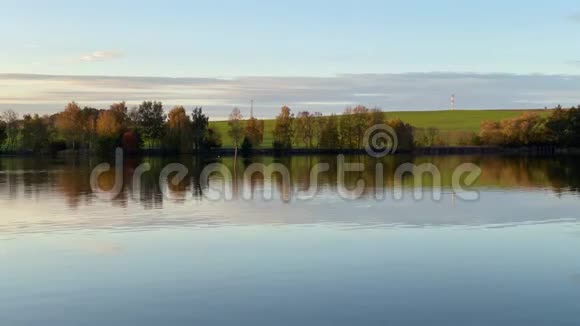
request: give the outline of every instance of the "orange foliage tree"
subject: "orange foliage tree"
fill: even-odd
[[[191,136],[191,121],[184,107],[182,106],[176,106],[170,111],[168,115],[169,139],[168,138],[169,144],[168,145],[172,148],[178,150],[182,152],[190,152],[193,147]]]
[[[255,147],[261,144],[263,140],[264,126],[264,120],[259,120],[253,117],[247,120],[244,131],[245,136],[247,137],[251,144]]]
[[[73,101],[66,106],[64,111],[58,114],[56,121],[56,125],[57,129],[64,139],[68,142],[72,144],[73,150],[76,149],[76,145],[82,137],[83,131],[81,111],[80,107]]]

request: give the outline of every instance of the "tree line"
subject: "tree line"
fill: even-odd
[[[189,114],[183,106],[175,106],[166,113],[161,102],[153,101],[144,101],[139,105],[129,109],[125,102],[114,103],[106,109],[98,109],[90,107],[81,107],[75,102],[68,103],[63,111],[50,115],[27,114],[20,118],[16,112],[9,110],[2,113],[0,117],[0,148],[7,152],[24,151],[43,153],[65,150],[95,152],[109,152],[119,146],[130,152],[136,152],[142,149],[154,149],[177,153],[186,153],[206,151],[222,146],[222,132],[227,134],[234,148],[246,153],[261,146],[264,140],[264,121],[251,117],[245,120],[238,108],[234,108],[230,114],[225,129],[217,125],[210,126],[209,119],[201,107],[194,107]],[[409,150],[414,146],[413,127],[398,119],[385,119],[385,114],[379,109],[371,109],[361,106],[347,108],[341,115],[324,116],[320,113],[301,111],[294,115],[289,107],[283,106],[273,123],[271,134],[272,143],[264,146],[280,151],[297,147],[313,149],[362,149],[364,145],[364,136],[367,129],[375,124],[386,124],[392,127],[397,133],[400,149]]]
[[[166,116],[161,102],[145,101],[138,106],[129,109],[125,102],[114,103],[107,109],[98,109],[90,107],[81,108],[75,101],[67,104],[64,110],[55,114],[42,116],[28,114],[19,119],[18,114],[11,110],[3,112],[0,118],[0,146],[6,151],[56,152],[62,150],[109,151],[121,145],[127,151],[137,151],[144,148],[151,148],[189,151],[215,148],[221,146],[221,136],[209,126],[208,119],[203,113],[201,108],[195,108],[189,116],[182,106],[173,107]]]
[[[580,105],[566,109],[559,106],[552,110],[549,115],[543,116],[537,113],[533,113],[527,112],[518,117],[496,121],[483,121],[480,128],[479,139],[480,143],[485,145],[506,146],[510,146],[514,147],[527,146],[556,145],[560,147],[580,147]]]
[[[253,149],[261,147],[264,141],[265,121],[251,117],[245,120],[238,108],[234,108],[230,114],[227,123],[210,125],[209,120],[201,107],[195,107],[189,112],[182,106],[175,106],[166,113],[161,102],[145,101],[139,105],[129,109],[125,102],[114,103],[106,109],[83,107],[74,102],[67,104],[63,111],[50,115],[27,114],[20,118],[16,112],[9,110],[0,114],[0,149],[9,152],[23,151],[43,153],[67,150],[97,152],[109,152],[119,146],[130,152],[136,152],[142,149],[153,149],[176,153],[200,152],[222,147],[222,133],[227,134],[233,147],[249,154]],[[386,119],[384,111],[361,106],[349,107],[340,115],[333,114],[325,116],[318,112],[300,111],[294,115],[289,107],[283,106],[270,127],[272,142],[264,145],[278,151],[283,151],[295,147],[325,150],[354,150],[363,148],[365,133],[372,125],[387,124],[396,132],[401,150],[410,150],[415,146],[440,146],[445,144],[437,128],[417,129],[399,119]],[[482,121],[479,133],[468,132],[458,136],[458,145],[522,146],[555,145],[562,147],[580,147],[580,106],[567,109],[558,106],[548,114],[531,113],[527,112],[518,117],[496,121]]]
[[[365,134],[369,128],[375,125],[384,124],[389,126],[396,132],[398,140],[398,149],[403,150],[411,150],[414,145],[414,135],[412,126],[398,119],[386,119],[383,111],[379,109],[370,109],[364,106],[349,107],[340,115],[324,116],[320,113],[311,113],[307,111],[302,111],[294,115],[289,107],[283,106],[280,113],[274,121],[273,138],[273,148],[277,150],[289,149],[294,144],[308,148],[314,148],[326,150],[345,149],[364,149]]]

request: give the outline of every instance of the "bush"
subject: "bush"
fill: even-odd
[[[244,137],[244,138],[241,145],[241,154],[243,157],[247,157],[251,156],[253,148],[253,147],[252,143],[248,137]]]
[[[215,148],[220,148],[222,145],[221,135],[215,130],[211,128],[207,128],[206,134],[202,142],[202,146],[203,150],[208,151],[209,151]]]

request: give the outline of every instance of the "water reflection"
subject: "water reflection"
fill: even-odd
[[[358,227],[366,225],[404,226],[453,225],[509,225],[513,224],[576,221],[577,199],[580,182],[580,170],[573,157],[471,156],[398,156],[376,159],[365,156],[347,156],[346,161],[350,163],[363,163],[364,171],[344,173],[344,187],[353,189],[361,179],[365,185],[362,197],[353,201],[345,200],[337,195],[338,166],[336,156],[299,156],[282,158],[260,157],[238,160],[234,168],[234,158],[199,158],[188,156],[167,158],[148,157],[124,159],[122,171],[123,177],[122,192],[112,200],[102,201],[91,191],[90,178],[91,169],[103,161],[96,159],[58,159],[0,158],[0,206],[3,212],[0,222],[0,231],[38,232],[51,228],[129,228],[162,227],[181,225],[262,224],[292,224],[333,223]],[[414,164],[433,163],[441,173],[444,196],[440,202],[433,202],[427,195],[424,200],[416,201],[410,196],[398,201],[389,196],[398,185],[394,179],[395,171],[402,164],[410,162]],[[473,187],[483,194],[478,202],[464,202],[457,199],[450,190],[453,170],[464,162],[473,162],[482,168],[482,174]],[[271,181],[259,173],[251,174],[250,182],[244,183],[242,172],[253,163],[281,163],[289,169],[290,183],[284,183],[280,174],[274,174]],[[228,180],[217,174],[211,174],[209,185],[200,180],[200,174],[206,165],[221,162],[231,171],[235,171],[233,180]],[[166,179],[160,182],[161,171],[168,164],[178,162],[188,169],[187,177],[175,184]],[[233,200],[210,201],[206,198],[208,186],[229,189]],[[111,170],[97,180],[103,189],[111,189],[115,182],[115,171]],[[136,169],[145,162],[151,166],[151,170],[142,174],[140,187],[136,188],[132,182]],[[319,174],[315,182],[309,172],[318,163],[328,163],[329,170]],[[316,195],[308,201],[297,201],[295,193],[308,191],[312,187],[316,187]],[[414,176],[406,175],[402,183],[403,192],[411,191],[414,186]],[[424,191],[429,192],[434,179],[426,174],[423,178]],[[264,192],[273,188],[272,200],[264,200]],[[382,175],[378,179],[375,166],[382,163]],[[252,193],[250,199],[241,195],[243,189]],[[558,204],[558,215],[549,208]],[[384,194],[381,200],[375,200],[378,192]],[[162,193],[165,186],[167,194]]]
[[[255,162],[281,162],[289,167],[291,183],[286,190],[278,177],[273,178],[276,194],[271,201],[260,199],[266,181],[259,173],[252,176],[250,186],[255,198],[214,201],[206,200],[207,186],[199,182],[199,174],[206,165],[220,161],[233,169],[233,159],[157,158],[130,158],[123,161],[122,178],[129,181],[139,165],[147,161],[153,169],[143,175],[140,190],[125,182],[121,194],[112,200],[99,200],[91,190],[88,175],[101,160],[41,160],[30,158],[0,158],[0,294],[2,325],[156,325],[167,323],[190,325],[351,325],[355,324],[456,325],[577,325],[579,305],[580,237],[578,188],[580,171],[572,157],[551,158],[471,156],[443,157],[390,157],[380,161],[386,170],[378,182],[373,168],[378,161],[353,155],[346,160],[363,163],[366,171],[346,174],[345,183],[351,187],[358,179],[366,180],[365,197],[346,201],[336,194],[336,157],[306,156],[277,160],[269,156],[238,162],[237,172]],[[388,194],[393,188],[393,171],[406,162],[435,164],[441,170],[443,187],[449,187],[452,172],[460,163],[473,162],[481,166],[482,174],[474,187],[482,193],[478,201],[460,201],[447,191],[439,201],[412,198],[375,200],[373,195],[378,185]],[[164,165],[179,161],[189,169],[188,177],[179,184],[163,183],[171,195],[163,196],[158,180]],[[310,168],[318,162],[329,162],[330,170],[319,175],[319,192],[310,200],[296,200],[293,192],[311,187]],[[242,191],[239,173],[228,185],[236,195]],[[105,187],[112,187],[116,175],[111,172],[98,181]],[[410,178],[403,181],[403,189],[410,192],[414,181]],[[213,175],[210,184],[224,181],[219,175]],[[426,191],[432,180],[425,178]]]
[[[254,163],[268,164],[281,163],[290,171],[290,184],[284,184],[280,174],[272,174],[272,182],[280,200],[289,201],[294,192],[305,192],[314,186],[318,192],[336,192],[338,176],[337,160],[335,156],[298,156],[285,158],[261,157],[239,160],[234,170],[234,159],[230,157],[213,159],[190,157],[152,158],[126,158],[123,163],[123,182],[121,194],[110,201],[115,205],[125,206],[130,199],[139,202],[146,208],[161,208],[165,199],[161,187],[166,187],[172,200],[182,202],[189,198],[202,200],[209,186],[200,180],[201,171],[209,164],[218,162],[226,166],[229,171],[235,171],[233,180],[226,180],[218,174],[211,174],[209,182],[226,183],[225,188],[231,189],[234,198],[239,200],[242,186],[248,186],[258,200],[267,180],[263,173],[252,173],[249,184],[243,184],[243,171]],[[482,168],[482,174],[473,187],[482,189],[513,190],[549,189],[555,193],[574,193],[580,191],[580,168],[573,157],[546,158],[513,156],[488,156],[390,157],[378,160],[365,156],[348,156],[346,162],[364,164],[364,170],[360,172],[345,172],[344,177],[345,188],[354,188],[360,180],[364,181],[365,189],[363,196],[370,196],[379,186],[389,190],[395,187],[394,171],[404,163],[433,163],[441,172],[443,188],[450,188],[453,170],[462,163],[471,162]],[[67,200],[67,204],[72,208],[90,204],[95,200],[90,185],[90,171],[103,160],[91,159],[84,160],[66,159],[39,160],[31,158],[1,158],[0,163],[0,190],[3,198],[38,198],[48,193],[58,193]],[[187,167],[188,175],[178,183],[170,182],[171,178],[159,181],[162,168],[175,161]],[[115,183],[115,169],[102,174],[98,180],[99,186],[104,189],[111,189]],[[136,190],[132,182],[135,171],[143,163],[149,163],[151,170],[142,174],[140,187]],[[321,163],[328,163],[329,170],[319,174],[314,181],[310,174],[313,167]],[[411,188],[414,184],[413,176],[404,174],[402,187]],[[427,189],[433,185],[433,179],[425,174],[422,185]],[[376,164],[382,164],[383,176],[377,179]]]

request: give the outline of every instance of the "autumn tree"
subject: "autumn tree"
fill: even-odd
[[[480,131],[479,135],[482,143],[489,145],[500,145],[504,144],[504,136],[501,129],[500,122],[487,120],[482,122],[481,121]]]
[[[369,120],[369,126],[379,125],[385,123],[385,115],[383,111],[379,108],[373,108],[368,112]]]
[[[263,139],[264,129],[264,120],[259,120],[253,117],[249,118],[247,121],[244,130],[245,137],[247,138],[249,143],[254,147],[258,146],[262,143]]]
[[[170,111],[168,115],[169,139],[169,145],[170,147],[183,153],[191,152],[192,148],[191,135],[191,122],[189,117],[184,107],[182,106],[176,106]]]
[[[292,148],[292,140],[294,135],[294,131],[293,124],[294,118],[289,107],[283,106],[280,113],[276,118],[273,133],[274,143],[274,147],[278,149],[288,149]]]
[[[201,150],[204,144],[204,140],[208,135],[209,119],[203,112],[201,107],[197,107],[193,109],[191,116],[191,129],[193,140],[193,144],[196,151]],[[215,132],[212,132],[212,136],[213,136]],[[221,138],[219,142],[221,146]]]
[[[314,121],[314,116],[307,111],[303,111],[298,113],[294,123],[295,127],[295,135],[296,143],[303,143],[305,147],[311,148],[314,136],[314,128],[315,130]]]
[[[319,118],[323,123],[321,127],[319,142],[319,147],[323,149],[337,149],[341,147],[340,141],[340,137],[338,125],[338,119],[336,115],[333,114],[329,116],[324,118]]]
[[[72,144],[72,149],[75,150],[78,143],[82,137],[83,127],[81,122],[82,120],[80,107],[73,101],[66,106],[64,111],[58,114],[56,123],[57,129],[62,136],[68,143]]]
[[[228,122],[229,129],[228,134],[232,141],[237,154],[237,149],[238,149],[242,141],[244,134],[244,129],[242,123],[242,115],[239,109],[236,106],[229,115]]]
[[[165,124],[166,116],[163,110],[163,106],[161,102],[144,101],[138,108],[134,114],[135,121],[141,135],[151,144],[158,145],[165,132]]]
[[[88,145],[88,149],[92,149],[97,140],[97,122],[99,115],[99,110],[89,107],[84,107],[81,111],[80,115],[81,119],[79,122],[81,126],[81,142]]]
[[[561,121],[560,111],[555,118],[556,120],[552,121],[548,118],[544,118],[534,113],[525,113],[518,117],[502,120],[498,122],[494,121],[486,121],[482,122],[479,135],[482,143],[490,145],[511,146],[524,146],[544,144],[548,143],[552,140],[551,135],[552,135],[551,124],[558,125],[565,122]]]
[[[542,143],[546,140],[546,130],[545,119],[534,113],[524,113],[523,115],[510,119],[502,120],[500,124],[504,139],[505,145],[515,145],[519,146],[536,145]]]
[[[118,138],[121,134],[123,130],[123,126],[122,122],[119,118],[115,111],[109,110],[104,110],[99,113],[96,125],[96,130],[99,137],[111,139]]]

